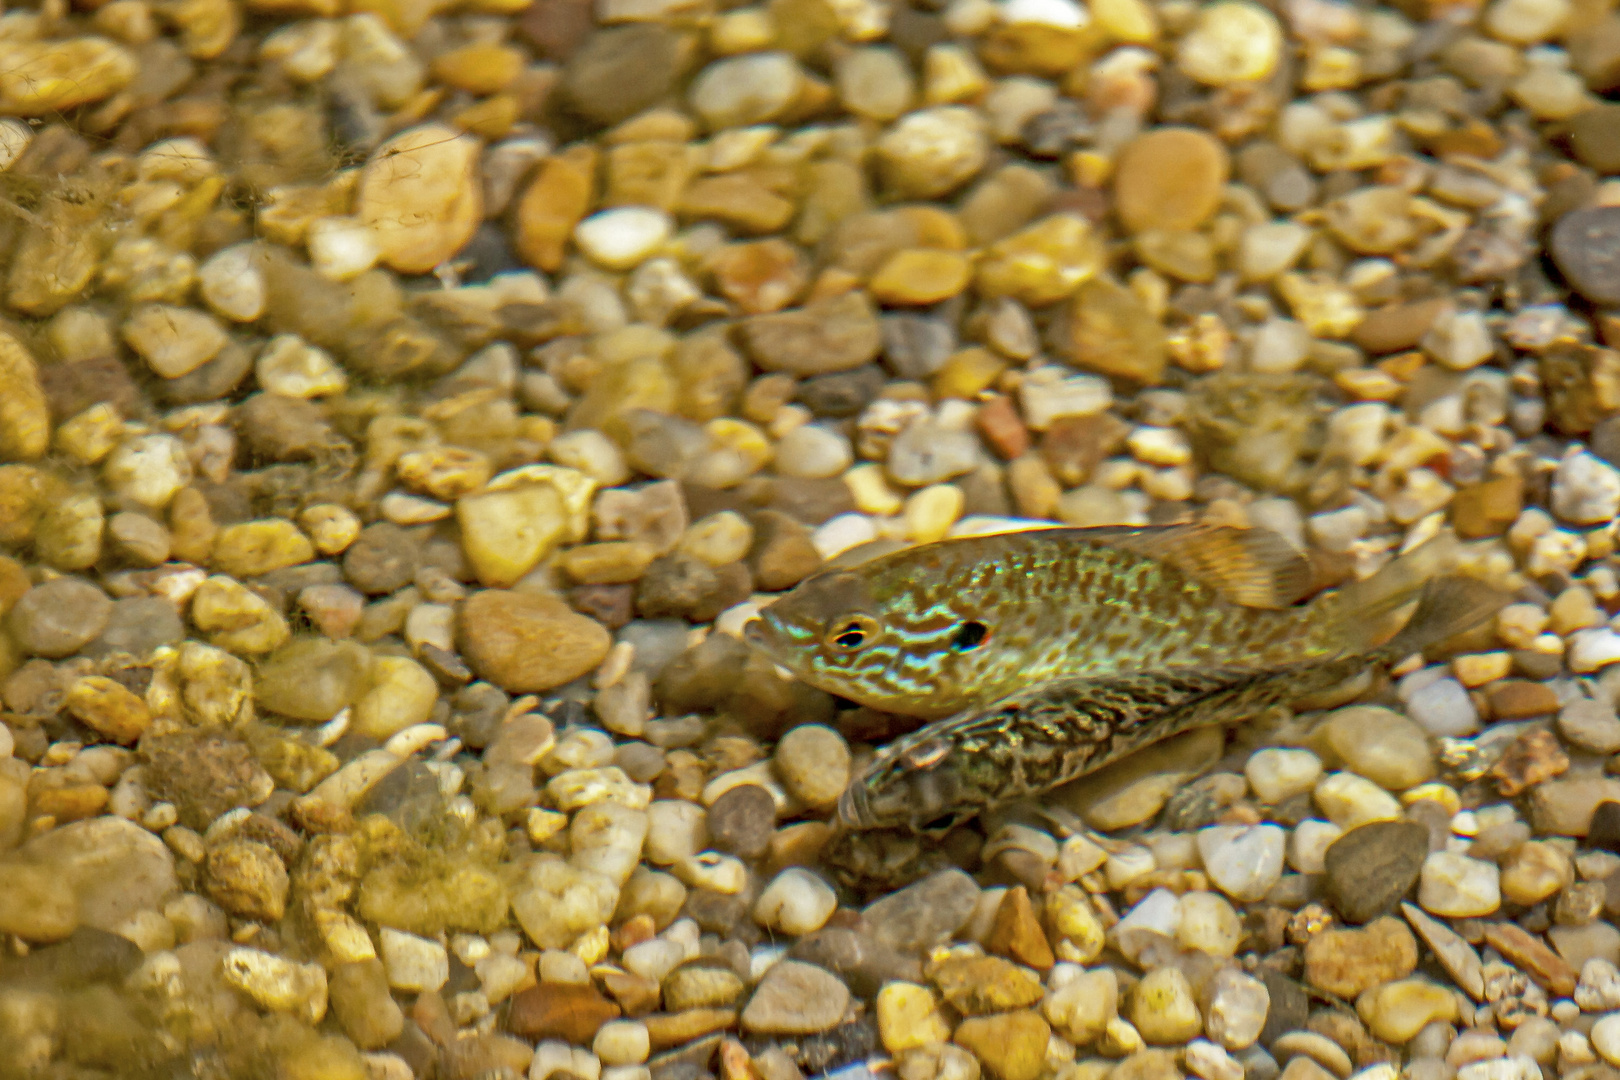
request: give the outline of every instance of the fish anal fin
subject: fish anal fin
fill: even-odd
[[[1105,527],[1079,530],[1101,543],[1165,562],[1212,589],[1232,603],[1251,608],[1276,609],[1289,607],[1310,591],[1315,575],[1308,559],[1279,534],[1267,529],[1208,524],[1190,524],[1131,528]]]

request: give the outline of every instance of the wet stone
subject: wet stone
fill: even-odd
[[[920,952],[943,940],[962,926],[971,917],[979,895],[979,887],[968,875],[958,870],[943,870],[871,904],[861,912],[869,933],[880,943],[903,952]]]
[[[480,676],[513,693],[537,692],[559,686],[593,670],[606,655],[611,642],[607,630],[599,623],[573,611],[559,599],[541,594],[486,590],[474,594],[464,604],[460,613],[460,639],[467,661]]]
[[[851,999],[849,989],[838,977],[817,966],[793,960],[783,960],[772,966],[766,973],[741,1014],[741,1022],[746,1030],[767,1034],[811,1034],[831,1029],[842,1019]]]
[[[743,784],[726,791],[709,808],[707,821],[710,838],[714,847],[746,859],[757,858],[767,850],[775,825],[775,809],[773,797],[766,789],[756,784]]]
[[[1620,207],[1610,206],[1571,212],[1560,219],[1550,234],[1550,244],[1553,260],[1575,291],[1594,303],[1610,305],[1620,304]]]
[[[239,806],[257,806],[269,797],[275,785],[247,744],[222,735],[184,733],[143,738],[139,750],[146,767],[146,785],[154,797],[175,803],[182,824],[202,831],[223,813]]]
[[[101,589],[80,578],[64,577],[32,588],[17,601],[6,615],[6,626],[16,643],[25,653],[51,658],[59,658],[73,654],[101,633],[108,624],[114,604]]]
[[[365,527],[343,554],[343,572],[348,581],[362,592],[373,596],[393,593],[413,581],[421,556],[420,544],[410,533],[396,525],[386,522],[377,522]]]
[[[1336,909],[1348,922],[1365,923],[1392,911],[1417,882],[1429,850],[1429,837],[1427,828],[1412,822],[1378,821],[1350,830],[1328,847],[1325,857],[1327,894]]]

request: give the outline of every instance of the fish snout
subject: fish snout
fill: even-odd
[[[745,623],[742,629],[743,640],[750,646],[769,655],[775,656],[775,637],[773,630],[764,616],[760,615]]]

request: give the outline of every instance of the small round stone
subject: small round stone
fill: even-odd
[[[574,233],[575,240],[583,254],[598,265],[611,270],[625,270],[633,268],[652,256],[667,242],[674,226],[668,214],[653,207],[629,206],[602,211],[580,222]]]
[[[691,105],[711,131],[770,122],[789,108],[801,93],[805,76],[792,56],[782,52],[765,52],[718,60],[708,65],[694,80],[688,93]]]
[[[63,577],[31,588],[19,598],[6,615],[6,626],[18,647],[26,654],[55,659],[72,655],[102,632],[112,615],[113,603],[101,589],[81,578]]]
[[[1202,829],[1197,833],[1197,847],[1211,881],[1223,892],[1234,899],[1245,902],[1260,899],[1277,881],[1282,873],[1287,836],[1286,831],[1274,825],[1238,826],[1221,826]]]
[[[820,809],[835,804],[850,780],[851,754],[843,736],[833,729],[820,725],[801,725],[790,730],[778,743],[774,758],[775,769],[789,793],[809,806]]]
[[[464,654],[471,667],[482,677],[511,693],[539,692],[557,687],[592,671],[606,656],[612,640],[601,623],[573,611],[564,602],[546,594],[485,590],[473,594],[462,606],[459,619],[459,635]]]
[[[757,784],[741,784],[721,794],[709,808],[707,820],[708,831],[714,848],[749,859],[757,857],[767,850],[775,824],[775,803],[769,791]]]
[[[947,194],[963,185],[983,168],[988,158],[990,147],[985,121],[975,110],[957,106],[943,106],[911,112],[895,124],[877,141],[876,152],[881,172],[889,188],[902,198],[936,198]]]
[[[792,935],[803,935],[821,929],[837,907],[836,893],[823,880],[806,869],[794,867],[783,871],[766,886],[752,910],[755,920],[769,929]]]
[[[1202,130],[1182,127],[1158,127],[1136,137],[1121,150],[1114,174],[1115,213],[1132,234],[1151,229],[1193,230],[1209,218],[1218,207],[1230,170],[1229,155],[1221,142]],[[1253,7],[1242,0],[1214,6]]]
[[[819,478],[838,476],[854,462],[854,450],[849,439],[843,434],[818,424],[804,424],[787,433],[777,443],[775,457],[776,470],[779,474],[792,477]]]
[[[1561,217],[1551,232],[1549,243],[1554,261],[1572,288],[1590,301],[1602,305],[1620,305],[1620,206],[1606,206],[1573,211]]]
[[[1275,70],[1281,56],[1283,39],[1282,28],[1275,15],[1251,0],[1222,0],[1199,9],[1197,21],[1190,32],[1178,43],[1175,63],[1182,72],[1201,83],[1218,87],[1263,80]]]

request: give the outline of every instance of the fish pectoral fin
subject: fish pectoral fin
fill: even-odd
[[[1101,527],[1081,530],[1089,539],[1167,563],[1217,592],[1229,602],[1250,608],[1277,609],[1289,607],[1303,597],[1312,586],[1314,575],[1309,560],[1280,535],[1268,529],[1205,524],[1138,527]]]

